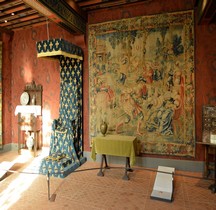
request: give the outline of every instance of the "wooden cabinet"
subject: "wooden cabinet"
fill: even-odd
[[[216,144],[216,106],[203,106],[202,121],[202,141],[205,142],[209,143]]]
[[[27,94],[27,100],[21,105],[16,106],[15,115],[18,115],[18,153],[21,154],[26,151],[27,151],[35,157],[36,155],[37,157],[37,153],[42,147],[42,87],[41,85],[37,85],[34,82],[27,84],[24,89],[24,93]],[[21,102],[22,104],[22,100],[21,98]]]
[[[204,176],[205,178],[209,178],[210,177],[214,179],[214,183],[209,186],[209,189],[214,193],[216,193],[216,144],[213,144],[205,142],[198,142],[205,146],[205,165]],[[213,172],[215,173],[212,173]]]
[[[216,142],[216,107],[214,106],[203,106],[202,118],[202,143],[206,145],[205,148],[205,169],[204,173],[206,178],[210,176],[212,171],[215,171],[215,164],[214,164],[216,156],[215,152]]]
[[[197,142],[198,144],[202,144],[205,148],[205,160],[204,177],[207,178],[211,177],[212,178],[215,180],[213,184],[209,187],[215,194],[216,190],[216,107],[214,106],[205,106],[203,107],[202,118],[202,142]]]

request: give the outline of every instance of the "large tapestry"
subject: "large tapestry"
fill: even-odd
[[[162,14],[125,19],[120,20],[89,25],[89,74],[90,122],[90,139],[100,133],[100,123],[105,120],[108,124],[108,133],[112,134],[117,133],[121,135],[132,135],[136,136],[140,143],[140,152],[148,154],[173,155],[177,156],[194,157],[195,153],[195,134],[194,101],[195,92],[194,81],[194,28],[193,11],[182,11],[184,12]]]

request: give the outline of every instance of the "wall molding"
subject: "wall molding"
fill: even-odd
[[[182,160],[170,159],[166,159],[147,157],[136,157],[136,163],[134,167],[143,167],[151,169],[157,169],[158,166],[162,166],[173,167],[177,170],[193,172],[198,172],[202,173],[204,170],[205,162],[203,161],[198,161]],[[125,158],[121,157],[107,156],[107,159],[108,163],[113,164],[125,164]],[[18,153],[18,145],[13,143],[12,144],[8,144],[3,146],[3,150],[0,150],[0,154],[1,153],[12,151],[17,151]],[[88,162],[93,162],[91,158],[91,152],[84,151],[84,157],[86,157]],[[100,167],[101,155],[97,155],[96,157],[96,161],[95,162],[98,162],[98,167]]]
[[[159,165],[160,166],[174,167],[176,171],[177,170],[193,172],[203,172],[204,170],[204,168],[205,162],[201,161],[178,160],[174,159],[166,159],[147,157],[136,157],[136,163],[134,167],[143,167],[151,169],[157,169]],[[125,165],[125,158],[123,157],[107,156],[107,159],[108,163],[115,164],[121,164]],[[87,161],[92,162],[94,161],[91,158],[91,152],[84,152],[84,155],[87,159]],[[96,158],[96,162],[100,163],[101,160],[101,155],[97,155]],[[100,164],[98,165],[100,168]]]

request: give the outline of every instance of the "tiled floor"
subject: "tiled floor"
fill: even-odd
[[[34,174],[28,174],[28,172],[33,172],[40,157],[36,158],[28,158],[25,156],[18,156],[16,152],[9,152],[0,155],[0,162],[7,161],[13,161],[14,165],[11,169],[17,171],[23,171],[27,173],[8,173],[7,177],[0,182],[0,209],[28,210],[35,209],[53,209],[60,210],[64,209],[77,210],[128,210],[167,210],[171,209],[182,210],[216,210],[216,194],[213,194],[208,188],[214,181],[201,179],[201,174],[181,171],[176,171],[174,178],[174,193],[172,202],[159,201],[150,198],[155,180],[156,172],[152,170],[148,170],[140,167],[134,167],[135,170],[129,174],[131,180],[127,181],[121,179],[124,173],[123,165],[111,165],[111,169],[106,169],[104,178],[97,176],[99,163],[91,162],[87,162],[81,166],[78,170],[64,179],[51,177],[50,182],[50,196],[51,200],[48,200],[48,186],[46,176]]]

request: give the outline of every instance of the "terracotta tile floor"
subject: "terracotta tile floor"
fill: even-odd
[[[171,209],[182,210],[216,210],[216,194],[213,194],[208,188],[214,181],[201,179],[201,174],[181,171],[176,171],[174,178],[174,193],[172,202],[168,202],[156,200],[150,198],[155,180],[156,172],[152,170],[148,170],[140,167],[134,167],[135,170],[129,174],[131,180],[127,181],[121,179],[124,173],[123,165],[110,165],[112,169],[105,169],[105,177],[97,177],[98,170],[100,163],[90,162],[86,162],[76,172],[72,173],[64,179],[50,177],[50,196],[51,200],[48,200],[48,188],[46,176],[34,174],[14,173],[8,173],[6,177],[0,183],[0,209],[28,210],[35,209],[46,209],[59,210],[63,209],[74,210],[134,210],[167,210]],[[10,170],[29,172],[34,172],[34,169],[42,156],[35,158],[26,157],[22,155],[18,156],[16,152],[8,152],[0,155],[0,162],[7,161],[13,161],[14,164]]]

